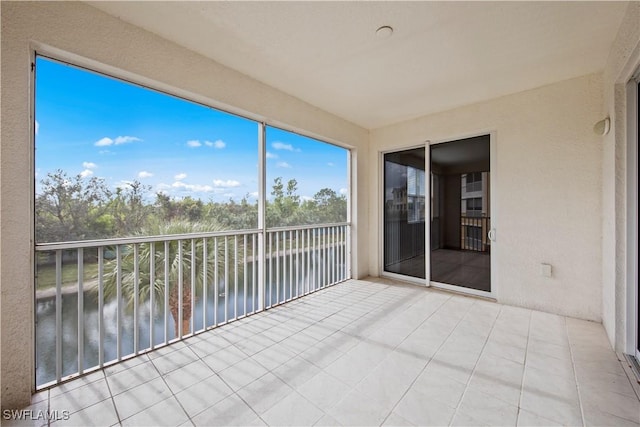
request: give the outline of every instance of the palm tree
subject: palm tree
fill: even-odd
[[[224,278],[225,252],[224,241],[221,237],[215,244],[213,238],[188,238],[180,240],[172,240],[166,245],[162,242],[158,242],[153,245],[149,243],[137,243],[137,251],[132,243],[121,248],[120,263],[121,292],[128,308],[133,307],[137,288],[139,304],[149,299],[152,287],[154,294],[154,300],[159,303],[164,301],[165,293],[165,263],[168,259],[168,272],[169,308],[174,321],[175,333],[178,337],[180,324],[182,335],[189,334],[192,309],[192,278],[195,278],[195,289],[198,294],[205,284],[209,286],[215,285],[216,292],[218,282]],[[139,231],[139,236],[167,236],[167,240],[172,235],[221,231],[220,225],[216,221],[192,222],[181,220],[175,220],[167,223],[149,224]],[[104,285],[105,298],[117,296],[118,258],[108,261],[105,266]],[[240,244],[235,253],[234,239],[229,239],[227,250],[228,254],[237,253],[239,260],[244,249]],[[236,268],[241,270],[242,264],[229,259],[228,268],[229,277],[233,277]],[[180,274],[182,277],[182,319],[179,315]],[[151,283],[151,264],[153,252],[153,283]],[[138,283],[136,285],[136,258]],[[216,252],[218,268],[215,268]],[[217,269],[218,276],[214,277]],[[205,262],[207,266],[205,275]]]

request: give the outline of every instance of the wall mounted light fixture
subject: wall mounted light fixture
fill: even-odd
[[[606,118],[600,121],[595,124],[593,129],[596,134],[599,135],[606,135],[609,133],[611,125],[611,121],[609,117],[606,117]]]

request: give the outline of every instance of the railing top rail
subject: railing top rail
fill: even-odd
[[[117,238],[100,239],[94,240],[42,243],[37,243],[35,247],[35,251],[46,251],[72,249],[92,247],[99,247],[129,244],[158,242],[184,240],[193,239],[214,237],[257,234],[261,231],[257,229],[252,229],[248,230],[236,230],[178,234],[151,236],[140,236]]]
[[[343,222],[339,223],[332,223],[314,224],[294,226],[273,227],[269,227],[265,230],[268,232],[287,231],[291,230],[292,231],[307,229],[320,228],[334,227],[343,226],[348,226],[351,224],[347,222]]]
[[[141,243],[172,241],[214,237],[237,236],[257,234],[262,231],[258,229],[251,229],[247,230],[235,230],[208,232],[176,234],[153,236],[137,236],[118,238],[99,239],[93,240],[40,243],[36,243],[35,250],[40,252],[44,251],[65,250],[83,248],[90,248]],[[345,222],[343,223],[338,223],[316,224],[308,225],[267,228],[266,232],[277,231],[291,231],[316,228],[321,228],[341,226],[347,226],[351,224]]]

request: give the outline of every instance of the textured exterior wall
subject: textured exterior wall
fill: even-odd
[[[496,155],[491,164],[492,180],[494,185],[492,218],[496,218],[497,241],[491,248],[497,264],[495,291],[499,302],[517,305],[597,321],[601,320],[601,140],[592,130],[594,123],[602,117],[602,87],[600,75],[589,75],[532,90],[374,130],[371,134],[370,162],[376,165],[380,151],[415,145],[427,140],[444,141],[491,131],[495,131]],[[373,187],[370,191],[370,221],[374,242],[379,240],[379,214],[380,190]],[[553,277],[544,279],[540,272],[540,263],[550,263],[553,267]],[[370,259],[371,275],[379,274],[379,259],[373,255]],[[379,170],[371,167],[370,182],[378,182]]]
[[[604,73],[604,112],[612,118],[612,128],[610,133],[602,138],[603,154],[602,166],[603,172],[603,205],[602,222],[603,244],[602,248],[603,266],[602,287],[603,313],[603,324],[610,340],[616,351],[623,351],[626,343],[627,296],[626,265],[626,190],[626,145],[626,98],[625,85],[640,64],[640,2],[630,2],[610,53]]]
[[[32,179],[33,175],[30,118],[30,57],[33,47],[54,54],[59,53],[66,59],[79,64],[99,68],[130,80],[232,111],[247,114],[271,124],[283,124],[311,135],[342,143],[355,149],[353,196],[366,207],[366,193],[359,191],[359,186],[366,176],[366,156],[360,152],[367,149],[368,131],[341,119],[136,27],[123,22],[83,3],[61,2],[2,2],[2,62],[1,89],[2,103],[0,144],[0,296],[1,312],[0,368],[2,408],[18,407],[28,404],[33,383],[33,343],[32,200]],[[367,229],[366,209],[359,209],[355,218],[354,237],[357,241],[354,249],[367,247],[367,233],[358,231]],[[367,273],[366,260],[354,263],[354,276],[361,276]]]

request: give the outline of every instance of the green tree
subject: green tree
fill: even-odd
[[[115,229],[114,232],[116,236],[130,236],[136,233],[146,225],[150,210],[145,203],[145,197],[152,188],[136,180],[116,189],[115,197],[110,200],[108,207],[109,214],[113,217]]]
[[[58,170],[48,174],[40,183],[41,189],[35,200],[36,222],[36,241],[41,242],[70,241],[101,238],[109,236],[112,231],[112,224],[108,217],[105,217],[111,193],[102,179],[97,177],[85,178],[80,175],[70,176],[64,171]]]
[[[136,290],[140,302],[148,301],[151,290],[157,303],[164,301],[165,289],[165,258],[169,261],[168,289],[169,293],[169,309],[173,318],[176,337],[181,330],[183,335],[190,334],[191,304],[191,281],[194,276],[197,293],[205,284],[213,289],[218,281],[224,280],[225,250],[220,238],[215,248],[214,239],[195,238],[193,248],[190,239],[171,240],[166,253],[164,244],[159,243],[155,244],[153,253],[154,269],[154,279],[151,283],[151,263],[152,255],[151,244],[147,243],[138,244],[137,257],[137,282],[136,278],[136,252],[132,244],[122,248],[121,260],[113,259],[105,264],[104,288],[105,298],[113,298],[117,296],[118,273],[120,269],[121,292],[128,308],[133,307]],[[166,223],[159,221],[142,228],[138,234],[146,236],[169,236],[177,234],[200,233],[220,231],[221,227],[215,221],[199,222],[190,222],[182,220],[177,220]],[[241,276],[242,263],[229,261],[229,277],[234,277],[236,268]],[[179,317],[179,281],[182,280],[182,318]],[[229,243],[228,254],[237,252],[232,239]],[[242,259],[244,247],[237,247],[238,259]],[[218,265],[218,277],[215,276],[215,268],[216,252]],[[180,257],[180,244],[183,257]],[[208,266],[205,273],[204,265]]]

